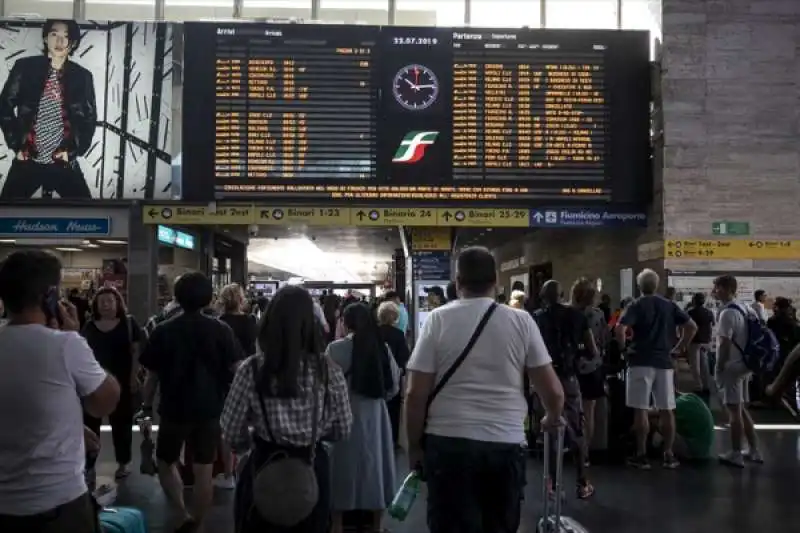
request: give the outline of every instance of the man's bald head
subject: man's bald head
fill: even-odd
[[[547,304],[553,304],[558,302],[561,294],[561,290],[560,283],[555,280],[549,280],[543,284],[540,294],[543,301]]]

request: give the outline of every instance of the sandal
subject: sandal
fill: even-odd
[[[578,499],[586,500],[592,497],[595,491],[594,487],[591,483],[587,481],[583,481],[578,484],[576,491],[576,495]]]

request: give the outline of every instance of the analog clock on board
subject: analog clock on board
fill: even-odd
[[[434,72],[426,66],[415,64],[404,67],[398,71],[394,78],[393,85],[393,93],[396,100],[403,108],[413,111],[419,111],[429,108],[437,99],[439,95],[439,81]]]

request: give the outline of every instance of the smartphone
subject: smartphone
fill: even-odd
[[[60,326],[63,322],[59,306],[59,292],[58,287],[51,287],[46,293],[43,300],[43,306],[42,308],[48,321],[52,320],[54,317],[58,322]]]

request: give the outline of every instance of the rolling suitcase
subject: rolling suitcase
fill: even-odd
[[[99,522],[103,533],[147,533],[147,528],[143,513],[138,509],[127,507],[116,507],[112,508],[103,508],[99,514]]]
[[[542,516],[537,523],[537,533],[588,533],[587,529],[574,519],[562,515],[562,498],[558,497],[554,498],[553,513],[551,514],[551,502],[548,492],[548,479],[550,475],[550,453],[554,453],[550,448],[550,439],[544,438],[543,482],[543,496],[544,504]],[[557,430],[556,459],[556,469],[553,487],[555,495],[562,494],[564,439],[565,430],[563,426]]]

